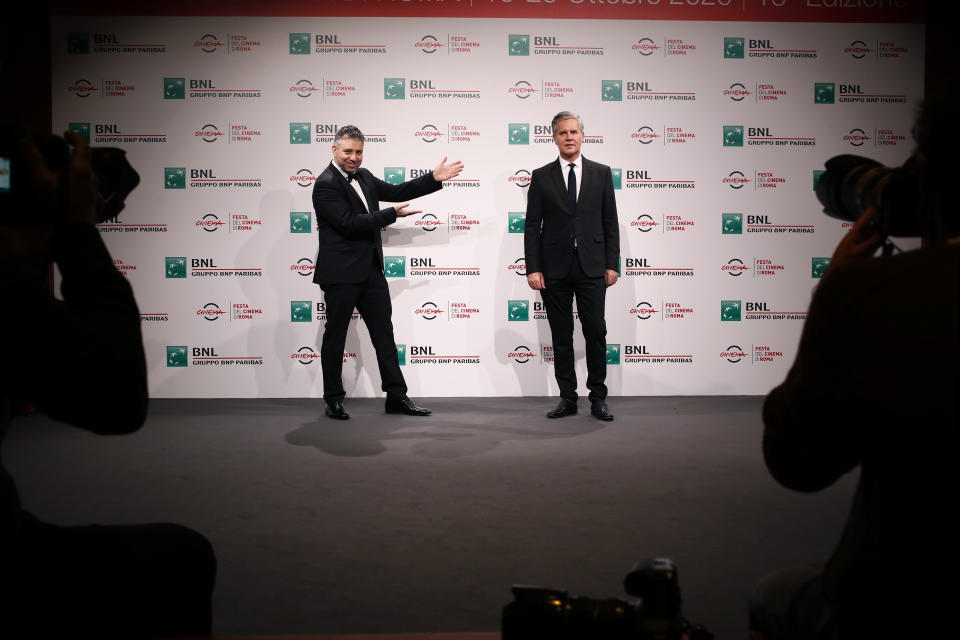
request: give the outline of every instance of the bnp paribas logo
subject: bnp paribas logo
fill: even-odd
[[[405,277],[405,256],[384,256],[384,276],[390,278],[401,278]]]
[[[294,55],[310,55],[310,33],[289,33],[289,54]]]
[[[722,235],[734,234],[739,235],[743,233],[742,228],[743,217],[742,213],[722,213]]]
[[[508,321],[529,321],[529,300],[508,300]]]
[[[723,147],[743,147],[743,125],[723,125]]]
[[[310,233],[311,229],[311,212],[307,211],[302,212],[298,211],[289,211],[290,233]]]
[[[405,181],[405,167],[384,167],[384,180],[388,183],[394,185],[402,185]]]
[[[72,122],[68,124],[68,130],[77,133],[85,142],[90,143],[90,123],[86,122]]]
[[[513,145],[529,145],[529,123],[508,123],[508,144]]]
[[[186,189],[186,167],[166,167],[164,170],[164,189]]]
[[[815,83],[814,96],[814,100],[815,104],[834,104],[835,100],[835,83],[821,83]]]
[[[188,350],[187,346],[167,346],[166,347],[166,367],[188,367]]]
[[[724,37],[724,59],[743,59],[745,50],[743,37]]]
[[[529,45],[530,43],[530,37],[526,34],[509,34],[508,39],[508,52],[510,56],[530,56],[530,51]]]
[[[290,302],[290,322],[311,322],[312,318],[311,313],[312,305],[311,301],[295,300]]]
[[[525,224],[526,212],[508,212],[508,233],[524,233],[525,229]]]
[[[90,54],[90,40],[88,32],[70,32],[68,35],[67,50],[68,54]]]
[[[818,182],[820,178],[825,172],[825,170],[813,170],[813,189],[815,190]]]
[[[396,348],[399,366],[405,366],[406,362],[406,344],[397,344]]]
[[[721,300],[721,321],[741,321],[741,300]]]
[[[602,101],[622,101],[622,80],[601,80],[601,97]]]
[[[606,346],[606,364],[611,365],[621,365],[621,344],[612,344],[608,343]]]
[[[811,265],[811,277],[815,279],[821,278],[830,262],[831,258],[827,257],[813,257]]]
[[[165,257],[165,278],[187,278],[186,257]]]
[[[290,144],[310,144],[311,140],[310,130],[311,126],[309,122],[293,122],[289,124]]]
[[[181,77],[165,77],[163,80],[163,99],[185,99],[185,78]]]
[[[384,78],[384,99],[389,100],[405,100],[405,78]]]
[[[611,168],[614,189],[618,190],[622,189],[622,168]]]

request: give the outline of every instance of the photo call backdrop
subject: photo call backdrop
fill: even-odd
[[[383,232],[385,272],[391,290],[398,355],[412,396],[556,396],[550,333],[540,296],[526,285],[523,251],[524,214],[531,170],[557,158],[549,123],[561,109],[581,113],[586,137],[581,154],[613,167],[621,240],[620,281],[606,293],[608,384],[611,395],[764,394],[781,380],[792,362],[812,291],[849,223],[825,216],[812,188],[827,158],[844,153],[863,154],[893,167],[912,152],[911,126],[923,91],[924,30],[917,4],[898,0],[632,0],[373,2],[331,0],[313,3],[281,2],[242,15],[250,2],[200,5],[166,3],[166,16],[104,15],[55,15],[52,21],[53,129],[77,131],[92,144],[123,148],[142,179],[118,218],[98,226],[118,268],[130,280],[139,303],[152,397],[319,397],[323,393],[318,351],[325,313],[322,291],[311,280],[317,248],[312,182],[330,161],[333,134],[341,125],[357,124],[366,136],[364,166],[388,183],[408,180],[431,170],[444,157],[465,162],[464,172],[437,193],[413,202],[423,213],[401,219]],[[352,397],[380,396],[376,358],[362,322],[355,313],[344,354],[344,386]],[[582,337],[575,338],[578,378],[586,379]]]

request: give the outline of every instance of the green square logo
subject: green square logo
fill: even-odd
[[[508,233],[524,233],[525,229],[525,224],[526,212],[508,212]]]
[[[608,344],[606,346],[606,364],[611,365],[621,365],[621,344]]]
[[[741,235],[743,227],[742,226],[743,217],[742,213],[722,213],[722,234],[726,235],[730,234]]]
[[[311,126],[309,122],[294,122],[289,124],[290,144],[311,144],[311,139],[310,132]]]
[[[723,125],[723,147],[743,147],[743,125]]]
[[[622,80],[601,80],[601,95],[602,101],[622,101]]]
[[[530,37],[526,34],[509,34],[508,39],[508,52],[509,56],[530,56],[529,43]]]
[[[185,99],[185,78],[181,77],[165,77],[163,80],[163,85],[164,89],[163,94],[163,99]]]
[[[391,185],[402,185],[405,181],[405,167],[384,167],[384,180]]]
[[[294,55],[310,55],[310,33],[289,33],[289,54]]]
[[[811,267],[811,278],[818,279],[822,277],[831,260],[831,257],[813,257]]]
[[[85,142],[90,143],[90,123],[84,122],[72,122],[68,124],[68,130],[77,133]]]
[[[825,172],[825,170],[813,170],[813,189],[815,189],[818,182],[820,178]]]
[[[740,37],[724,37],[724,59],[744,59],[744,38]]]
[[[508,145],[529,145],[529,123],[508,123]]]
[[[508,300],[508,321],[529,321],[529,300]]]
[[[616,190],[622,189],[622,168],[613,168],[611,169],[614,188]]]
[[[389,100],[405,100],[405,78],[384,78],[384,99]]]
[[[405,366],[406,362],[406,344],[397,344],[396,348],[399,366]]]
[[[405,256],[384,256],[384,275],[388,278],[401,278],[405,277]]]
[[[187,367],[188,365],[187,346],[166,346],[166,367]]]
[[[85,32],[68,32],[67,54],[90,54],[89,37],[89,33]]]
[[[290,233],[311,233],[311,218],[312,212],[304,211],[306,212],[289,211]]]
[[[186,257],[165,257],[165,278],[187,278]]]
[[[741,300],[721,300],[721,321],[734,321],[739,322],[741,319]]]
[[[290,321],[295,323],[304,322],[312,322],[312,317],[311,311],[312,309],[312,305],[311,301],[297,300],[290,301]]]
[[[168,167],[164,169],[164,189],[186,189],[186,168],[182,167]]]
[[[835,83],[821,83],[815,83],[814,98],[815,104],[835,104]]]

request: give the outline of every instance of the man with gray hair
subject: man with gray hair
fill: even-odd
[[[524,241],[528,285],[541,293],[547,313],[554,348],[554,368],[561,398],[559,405],[547,414],[548,419],[577,414],[577,385],[573,344],[573,326],[572,304],[575,295],[586,347],[587,381],[592,416],[604,421],[614,420],[607,405],[606,361],[605,290],[617,282],[619,271],[619,230],[611,167],[584,158],[579,154],[584,137],[582,120],[578,114],[562,110],[552,120],[553,138],[561,156],[533,172],[528,194]]]
[[[407,395],[407,388],[399,364],[391,319],[392,307],[384,270],[381,230],[402,217],[422,212],[410,208],[408,200],[439,191],[442,182],[458,175],[464,166],[460,161],[448,163],[445,156],[432,172],[396,186],[377,178],[369,171],[361,168],[365,137],[357,127],[348,124],[337,131],[332,148],[333,160],[315,181],[312,197],[317,219],[319,245],[313,280],[323,289],[327,316],[320,352],[324,386],[325,416],[345,421],[349,416],[343,406],[345,392],[342,382],[342,365],[344,348],[351,315],[356,307],[367,326],[377,357],[382,389],[387,394],[385,412],[418,416],[429,416],[431,410],[416,406]],[[379,199],[403,203],[380,209]]]

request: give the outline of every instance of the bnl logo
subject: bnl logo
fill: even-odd
[[[606,346],[606,364],[611,365],[621,365],[621,344],[612,344],[608,343]]]
[[[310,33],[289,33],[289,54],[294,55],[310,55]]]
[[[384,180],[391,185],[400,185],[404,183],[406,172],[404,167],[384,167]]]
[[[508,39],[508,54],[511,56],[530,56],[530,36],[526,34],[509,34]]]
[[[508,300],[508,321],[529,321],[529,300]]]
[[[289,124],[290,144],[311,144],[311,124],[308,122],[294,122]]]
[[[187,346],[166,346],[166,367],[188,367],[188,350]]]
[[[397,344],[396,348],[398,360],[399,365],[405,366],[406,362],[406,344]]]
[[[312,317],[311,315],[312,305],[311,301],[298,300],[290,301],[290,322],[312,322]]]
[[[90,54],[90,42],[89,33],[85,32],[70,32],[68,35],[68,43],[67,50],[68,54]]]
[[[601,80],[601,95],[602,101],[622,101],[622,80]]]
[[[815,83],[814,98],[815,104],[834,104],[835,100],[835,83],[829,82],[831,83]]]
[[[525,212],[508,212],[508,233],[524,233],[525,229],[525,219],[526,215]]]
[[[384,99],[389,100],[405,100],[405,78],[384,78]]]
[[[186,257],[165,257],[165,278],[187,278]]]
[[[745,50],[743,37],[724,37],[724,59],[743,59]]]
[[[384,276],[390,278],[400,278],[405,277],[405,264],[406,260],[405,256],[384,256]]]
[[[811,277],[815,279],[821,278],[830,262],[831,258],[827,257],[813,257],[811,267]]]
[[[68,126],[68,130],[77,133],[85,142],[90,143],[90,123],[84,122],[71,122]]]
[[[186,189],[186,167],[168,167],[164,169],[164,189]]]
[[[739,322],[741,319],[741,300],[721,300],[721,321],[734,321]]]
[[[165,77],[163,80],[164,91],[163,96],[164,99],[185,99],[185,78],[181,77]]]
[[[311,218],[312,212],[305,212],[291,211],[289,213],[290,233],[310,233],[311,229]]]
[[[813,170],[813,189],[815,190],[818,182],[820,178],[825,172],[825,170]]]
[[[529,123],[508,123],[508,144],[513,145],[529,145]]]
[[[723,147],[743,147],[743,125],[723,125]]]
[[[733,234],[742,234],[743,230],[743,217],[742,213],[722,213],[722,235]]]
[[[622,168],[611,168],[614,189],[618,190],[622,189],[622,176],[623,172]]]

